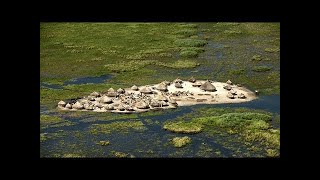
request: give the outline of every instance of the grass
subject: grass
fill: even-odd
[[[181,51],[180,54],[181,57],[197,57],[199,53],[197,51],[193,51],[188,50],[184,51]]]
[[[251,60],[256,61],[261,61],[262,59],[261,55],[254,55],[251,59]]]
[[[254,66],[252,70],[252,71],[259,72],[266,72],[271,70],[273,68],[271,68],[267,66]]]
[[[173,142],[174,147],[180,148],[186,146],[186,145],[191,143],[191,138],[186,136],[182,137],[176,137],[172,139],[172,144]]]
[[[44,129],[50,127],[57,127],[68,126],[75,125],[75,123],[65,120],[59,117],[55,116],[43,115],[44,114],[40,115],[40,125],[41,129]]]
[[[176,32],[176,33],[180,35],[182,35],[186,37],[189,37],[197,34],[197,31],[194,29],[182,29]]]
[[[105,124],[94,124],[90,126],[90,133],[95,135],[98,134],[102,133],[105,134],[109,134],[113,132],[128,133],[132,128],[132,130],[141,131],[145,130],[144,124],[140,121],[126,121],[124,122],[116,122]]]
[[[132,158],[133,156],[127,153],[116,151],[111,151],[111,154],[116,157],[119,158]]]
[[[98,76],[115,72],[121,73],[117,69],[114,72],[112,64],[117,67],[118,63],[124,69],[130,70],[131,66],[135,64],[134,69],[143,68],[143,65],[150,63],[150,59],[162,62],[162,59],[167,60],[168,58],[172,61],[179,60],[172,57],[172,52],[177,51],[176,41],[186,37],[194,35],[197,32],[196,25],[182,23],[88,23],[40,23],[40,81],[47,82],[55,81],[55,83],[60,83],[68,79],[75,78],[81,76]],[[125,63],[132,60],[140,60],[144,62],[133,61],[125,66]],[[194,41],[197,45],[201,40],[190,40]]]
[[[265,48],[265,51],[270,53],[279,52],[280,50],[280,48]]]
[[[47,140],[47,138],[44,133],[40,133],[40,142],[43,142]]]
[[[200,133],[202,130],[202,126],[194,123],[179,121],[181,122],[166,122],[163,127],[163,129],[173,132],[178,133],[182,133],[191,134]]]
[[[203,40],[195,39],[179,39],[175,41],[175,44],[180,47],[201,47],[207,44],[207,41]]]
[[[201,66],[208,70],[194,74],[194,76],[201,75],[205,73],[208,79],[214,77],[214,80],[224,82],[228,79],[232,79],[232,82],[239,83],[252,89],[259,90],[263,95],[272,94],[279,94],[280,80],[280,73],[278,69],[280,69],[280,23],[240,23],[236,24],[230,23],[198,23],[198,28],[202,31],[203,35],[207,40],[210,44],[219,45],[217,48],[209,46],[204,54],[209,55],[209,60],[205,61],[201,61]],[[273,69],[259,73],[252,73],[252,66],[258,63],[260,67],[267,65]],[[268,48],[276,49],[271,53],[264,50]],[[218,60],[214,55],[218,54],[221,54]],[[223,47],[230,47],[228,48],[221,48]]]
[[[186,114],[173,120],[165,122],[163,128],[178,133],[197,133],[201,132],[217,138],[220,137],[230,136],[229,142],[224,141],[220,143],[235,144],[233,143],[241,144],[246,147],[248,151],[253,150],[256,152],[264,152],[266,156],[277,155],[280,150],[280,130],[276,129],[273,129],[269,123],[272,119],[272,115],[271,113],[259,110],[254,110],[243,108],[200,108],[194,112]],[[252,150],[252,144],[256,144],[257,142],[259,146],[255,146]],[[238,138],[231,138],[231,135],[237,135]],[[265,149],[271,149],[266,152]],[[235,145],[231,145],[232,148]]]
[[[40,117],[40,125],[43,126],[50,125],[63,122],[65,121],[61,118],[54,116],[45,115],[41,114]]]
[[[79,154],[75,154],[67,153],[69,154],[64,154],[63,153],[62,158],[82,158],[86,156],[84,156]]]
[[[110,145],[110,141],[100,141],[96,144],[102,145],[100,146],[105,146]]]
[[[96,76],[113,73],[114,75],[110,82],[117,85],[130,85],[134,82],[140,85],[158,82],[167,75],[162,69],[169,68],[176,69],[175,74],[182,68],[195,68],[199,66],[209,66],[215,68],[209,73],[198,71],[204,78],[215,77],[219,82],[230,78],[234,81],[269,94],[278,93],[280,85],[280,73],[273,69],[269,70],[258,68],[259,72],[269,72],[263,74],[251,75],[245,70],[248,62],[257,53],[249,52],[244,48],[251,47],[267,52],[260,54],[272,63],[279,64],[279,23],[171,23],[40,23],[40,81],[45,83],[62,85],[64,81],[77,77]],[[87,91],[82,93],[84,87],[76,84],[73,89],[68,91],[60,90],[49,90],[44,88],[40,88],[40,103],[48,105],[53,108],[57,101],[86,95]],[[201,31],[205,32],[203,36],[229,47],[223,49],[223,61],[210,61],[211,65],[195,58],[205,50],[204,46],[208,41],[194,35]],[[92,84],[85,87],[91,91],[101,88],[107,84]],[[183,57],[189,59],[181,59],[172,54],[179,53]],[[261,38],[271,39],[269,41],[260,41]],[[245,42],[251,42],[258,39],[254,44]],[[241,34],[233,33],[241,30]],[[238,70],[234,70],[234,66],[238,67]],[[269,53],[270,49],[275,53]],[[231,36],[226,34],[236,34]]]

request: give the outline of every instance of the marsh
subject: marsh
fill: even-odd
[[[40,23],[40,157],[77,157],[123,157],[127,158],[142,157],[280,157],[280,23]],[[134,83],[137,87],[149,84],[156,84],[165,80],[172,81],[178,77],[185,80],[193,76],[198,79],[211,80],[225,82],[230,78],[234,84],[240,84],[252,91],[260,91],[257,99],[237,104],[203,104],[149,112],[138,114],[119,114],[84,112],[62,112],[57,109],[58,101],[77,99],[88,95],[94,91],[101,92],[107,91],[111,87],[115,89],[131,87]],[[182,131],[174,132],[180,125],[190,131],[194,127],[202,128],[198,133],[187,134]],[[183,138],[189,143],[184,143],[178,148],[172,143],[174,138],[178,140]]]

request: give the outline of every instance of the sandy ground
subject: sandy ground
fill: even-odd
[[[176,100],[178,104],[178,106],[183,106],[199,104],[212,104],[233,103],[238,103],[250,101],[256,98],[255,94],[249,90],[243,87],[239,87],[235,85],[231,85],[232,89],[236,91],[237,93],[238,94],[243,93],[246,97],[245,99],[241,99],[236,97],[235,99],[231,99],[227,97],[227,95],[229,91],[223,88],[223,87],[227,85],[227,83],[217,82],[210,83],[215,86],[217,91],[213,92],[206,91],[202,90],[198,87],[193,87],[192,85],[193,83],[184,80],[182,84],[183,88],[176,88],[173,83],[169,86],[168,87],[168,91],[170,92],[181,91],[188,91],[194,93],[194,95],[193,96],[171,97]],[[201,102],[197,102],[197,99],[202,99],[205,101]],[[199,82],[203,83],[206,81],[201,81]],[[189,97],[192,97],[196,99],[192,99]]]
[[[254,92],[252,92],[244,87],[239,87],[235,85],[231,85],[232,89],[237,92],[234,99],[227,98],[227,95],[229,91],[223,88],[227,83],[218,82],[214,82],[210,83],[216,87],[216,91],[213,92],[201,90],[199,87],[193,87],[191,82],[187,81],[182,81],[182,88],[176,88],[173,82],[167,87],[168,91],[164,92],[156,89],[159,84],[147,85],[149,87],[150,87],[153,93],[151,94],[146,94],[147,98],[156,99],[159,94],[161,94],[167,98],[170,98],[176,101],[177,105],[171,104],[169,102],[167,106],[159,107],[151,107],[151,106],[147,109],[139,109],[134,106],[134,102],[131,106],[133,109],[133,111],[129,111],[125,110],[124,111],[116,110],[108,110],[97,108],[91,111],[100,112],[128,113],[135,113],[144,112],[152,110],[162,109],[175,108],[178,106],[186,106],[198,104],[211,104],[234,103],[238,103],[247,102],[253,100],[257,98]],[[114,96],[113,102],[114,107],[118,107],[121,104],[126,105],[123,102],[124,97],[115,98]],[[137,97],[142,94],[138,91],[131,90],[131,88],[125,88],[126,93],[133,95],[130,97]],[[100,104],[99,101],[101,97],[97,97],[92,103],[96,105]],[[80,110],[71,109],[63,108],[59,108],[63,110],[80,111],[89,111],[84,109]],[[241,99],[236,95],[243,93],[246,97],[245,99]],[[78,99],[79,103],[87,101],[82,99]],[[207,81],[201,80],[197,80],[197,82],[203,83]],[[185,92],[177,96],[174,94],[179,92]],[[101,104],[104,108],[108,104]],[[139,90],[146,86],[141,86],[140,85]]]

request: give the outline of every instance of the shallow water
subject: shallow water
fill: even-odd
[[[52,89],[62,89],[64,88],[60,85],[53,84],[49,84],[42,82],[40,82],[40,87],[42,87]]]
[[[64,85],[73,85],[86,84],[93,83],[91,84],[96,84],[103,83],[113,77],[111,76],[113,75],[101,75],[103,76],[93,77],[85,77],[72,79],[64,82]]]
[[[235,153],[235,147],[239,149],[244,153],[248,150],[241,144],[234,145],[231,147],[226,147],[221,143],[228,139],[233,138],[233,136],[223,137],[211,137],[203,133],[188,135],[192,140],[191,144],[183,148],[175,148],[170,144],[170,140],[174,137],[181,137],[186,135],[173,133],[162,129],[162,123],[168,120],[174,119],[179,116],[189,113],[199,108],[206,107],[242,107],[265,110],[276,114],[280,114],[280,95],[275,95],[271,96],[262,96],[253,101],[237,104],[202,105],[186,106],[165,110],[163,114],[154,116],[143,116],[139,114],[137,119],[131,119],[141,121],[147,130],[141,131],[131,130],[127,133],[113,132],[110,134],[100,134],[96,135],[90,134],[89,129],[92,124],[109,123],[124,121],[130,121],[130,119],[113,120],[97,120],[93,122],[83,122],[83,119],[87,119],[94,118],[94,115],[89,115],[78,117],[68,118],[61,116],[67,120],[74,122],[77,125],[52,128],[41,129],[41,133],[54,133],[61,129],[66,135],[59,138],[46,140],[45,142],[41,142],[41,156],[45,157],[54,154],[80,153],[90,157],[108,157],[112,156],[111,151],[117,151],[131,154],[136,157],[195,157],[199,156],[199,150],[200,146],[206,147],[213,150],[206,156],[215,157],[232,157]],[[111,144],[107,146],[96,145],[101,140],[108,140]],[[79,131],[82,135],[78,139],[74,134]],[[47,111],[43,106],[40,111]],[[250,154],[259,156],[259,152],[256,154]],[[150,124],[150,119],[152,123]]]

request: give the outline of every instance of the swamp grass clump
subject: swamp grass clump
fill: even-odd
[[[64,120],[62,118],[54,116],[47,115],[41,114],[40,117],[40,125],[43,126],[50,125],[58,123],[64,122]]]
[[[178,133],[182,133],[191,134],[200,133],[202,130],[202,126],[196,123],[180,121],[176,122],[166,122],[163,127],[163,129],[173,132]]]
[[[194,29],[183,29],[179,30],[175,33],[178,34],[186,36],[184,37],[189,37],[197,34],[197,31]]]
[[[44,133],[40,133],[40,142],[43,142],[47,140],[47,138],[45,134]]]
[[[105,68],[113,72],[117,72],[117,73],[121,72],[134,71],[144,67],[148,65],[153,64],[156,62],[152,60],[145,60],[141,61],[133,60],[131,61],[124,61],[120,63],[112,64],[108,64],[104,65]]]
[[[267,157],[279,157],[280,156],[280,152],[276,150],[272,149],[267,149],[266,152]]]
[[[78,154],[73,154],[69,153],[68,154],[64,154],[60,157],[65,158],[82,158],[86,156]]]
[[[105,146],[110,145],[110,141],[100,141],[96,144],[102,145],[100,146]]]
[[[202,124],[202,125],[213,126],[221,128],[231,128],[234,130],[245,129],[245,128],[249,129],[253,129],[257,128],[262,129],[266,129],[270,126],[267,122],[271,120],[272,117],[268,115],[257,113],[252,113],[248,112],[246,113],[230,113],[224,114],[220,116],[213,116],[198,118],[194,118],[192,122],[196,122]]]
[[[252,70],[252,71],[259,72],[266,72],[271,70],[273,68],[271,68],[267,66],[254,66]]]
[[[174,147],[180,148],[185,146],[190,143],[191,143],[191,138],[187,136],[183,136],[185,137],[176,137],[172,139],[172,144],[173,142]]]
[[[175,44],[180,47],[199,47],[203,46],[207,44],[207,41],[203,40],[195,39],[179,39],[175,41]]]
[[[245,69],[237,69],[235,70],[231,70],[230,73],[234,75],[238,75],[245,74]]]
[[[172,62],[174,63],[169,63],[157,62],[155,65],[171,68],[177,69],[186,68],[193,68],[200,65],[200,63],[195,62],[197,61],[191,60],[179,60],[177,61]]]
[[[265,51],[270,53],[279,52],[280,50],[280,48],[265,48]]]
[[[132,158],[135,156],[128,154],[130,153],[126,153],[112,150],[111,153],[111,155],[117,158]]]
[[[52,116],[41,114],[40,117],[40,125],[41,129],[44,129],[50,127],[54,127],[71,126],[76,124],[70,121],[66,120],[65,120],[61,118],[56,116]]]
[[[199,53],[196,51],[192,51],[186,50],[188,51],[181,51],[180,54],[181,57],[190,57],[188,58],[193,57],[197,57]]]
[[[250,59],[253,61],[261,61],[262,59],[261,55],[255,55]]]
[[[183,57],[190,57],[188,58],[196,57],[201,53],[205,51],[203,47],[180,47],[180,56]]]

